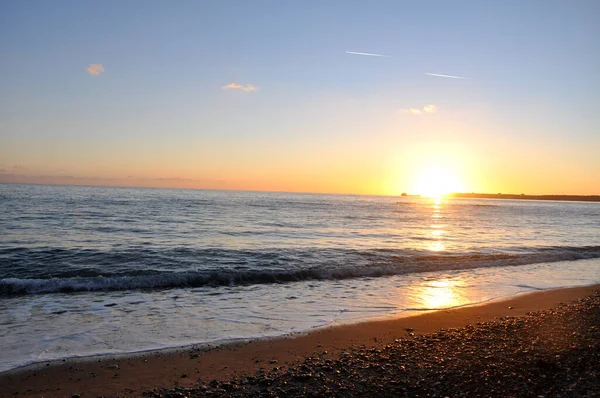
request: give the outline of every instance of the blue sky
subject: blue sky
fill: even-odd
[[[600,3],[596,1],[429,1],[323,2],[85,1],[4,1],[0,7],[0,169],[28,182],[38,176],[121,180],[163,178],[194,180],[194,187],[296,190],[293,185],[276,185],[290,175],[301,190],[328,191],[327,186],[358,173],[365,189],[339,186],[330,191],[391,192],[383,179],[366,181],[369,169],[378,176],[388,171],[395,157],[407,157],[402,148],[427,145],[461,147],[473,155],[472,170],[480,161],[487,174],[471,178],[470,190],[504,188],[481,180],[510,181],[506,165],[518,161],[514,175],[528,174],[522,184],[505,185],[507,190],[525,189],[540,177],[546,182],[536,190],[563,189],[569,178],[556,182],[555,160],[562,157],[570,173],[586,177],[569,190],[600,193],[600,160],[600,116],[597,110],[600,99]],[[401,190],[409,184],[409,175],[403,171],[387,177]],[[435,114],[408,115],[404,110],[421,108],[434,104]],[[103,72],[96,76],[85,72],[90,64],[102,64]],[[388,58],[345,54],[345,50],[383,54]],[[426,72],[463,76],[464,80],[427,76]],[[257,88],[253,91],[222,88],[230,83]],[[413,163],[396,166],[403,169],[418,167]],[[536,165],[549,171],[541,177]],[[321,180],[311,189],[310,180]]]

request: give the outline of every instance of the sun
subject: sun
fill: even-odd
[[[450,193],[463,191],[463,185],[457,176],[450,170],[441,166],[432,166],[425,169],[415,177],[414,191],[422,196],[438,198],[442,196]]]

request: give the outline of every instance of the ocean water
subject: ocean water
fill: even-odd
[[[30,363],[77,356],[128,352],[283,335],[328,325],[475,304],[535,290],[600,283],[600,203],[454,199],[435,200],[427,198],[187,190],[143,189],[0,184],[0,372]]]

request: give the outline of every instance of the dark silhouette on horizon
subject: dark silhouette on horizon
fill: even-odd
[[[504,194],[500,193],[496,194],[472,193],[453,193],[448,195],[449,197],[482,199],[506,199],[529,200],[539,200],[562,201],[575,201],[596,202],[600,202],[600,195],[537,195],[515,194]]]

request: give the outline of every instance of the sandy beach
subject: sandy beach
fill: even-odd
[[[214,393],[218,395],[248,393],[270,388],[276,377],[288,377],[302,384],[305,379],[297,374],[307,364],[302,362],[317,359],[334,365],[358,352],[393,350],[392,346],[423,338],[430,339],[441,331],[469,330],[469,328],[484,328],[504,327],[501,322],[529,317],[545,319],[544,313],[530,315],[542,311],[552,311],[561,305],[591,296],[600,286],[589,286],[536,292],[482,305],[426,313],[421,315],[319,329],[304,335],[232,344],[205,348],[191,347],[175,350],[116,357],[112,356],[62,361],[57,363],[42,363],[0,374],[1,396],[60,397],[79,395],[83,397],[110,396],[138,396],[153,389],[155,395],[167,394],[173,388],[201,388],[187,393],[194,394]],[[218,382],[209,383],[217,389],[211,392],[205,383],[213,380],[238,382],[231,391],[221,388]],[[303,395],[304,389],[288,391],[280,390],[268,390],[275,395]],[[580,330],[565,332],[563,340],[576,337]],[[312,378],[313,372],[306,370],[306,380]],[[340,384],[340,395],[347,388]],[[476,352],[478,356],[486,357],[485,352]],[[336,389],[320,393],[334,393]],[[270,381],[257,383],[265,378]],[[226,388],[233,385],[225,382]],[[595,309],[598,303],[596,294]],[[584,316],[575,314],[575,318]]]

